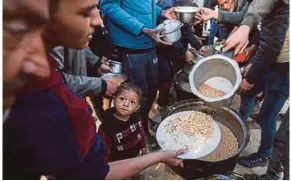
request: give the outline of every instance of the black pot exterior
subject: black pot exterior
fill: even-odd
[[[206,161],[194,159],[183,160],[184,168],[171,167],[175,172],[181,176],[186,179],[191,179],[204,178],[210,175],[217,174],[225,174],[228,172],[233,170],[237,162],[238,157],[241,152],[246,146],[249,140],[249,129],[247,125],[241,118],[236,111],[226,107],[217,109],[211,108],[207,106],[203,103],[196,100],[184,100],[186,101],[179,102],[171,107],[168,111],[163,118],[167,117],[172,114],[183,111],[194,110],[203,112],[212,116],[214,120],[215,120],[228,127],[236,136],[238,140],[239,145],[239,149],[229,158],[223,160],[217,161]]]
[[[229,158],[226,160],[215,162],[210,162],[199,160],[183,160],[184,168],[176,167],[171,167],[174,172],[178,174],[184,178],[188,180],[192,179],[205,178],[211,175],[216,174],[226,174],[234,169],[237,162],[238,155],[236,155],[231,158]]]

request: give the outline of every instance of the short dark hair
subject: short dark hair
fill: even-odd
[[[123,90],[133,91],[139,96],[139,100],[141,100],[142,94],[142,92],[140,88],[136,85],[132,83],[122,83],[122,84],[118,86],[116,92],[115,91],[115,96],[118,96],[122,91]]]

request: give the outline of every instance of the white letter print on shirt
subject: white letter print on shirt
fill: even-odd
[[[122,133],[117,133],[116,136],[119,144],[120,142],[121,144],[120,140],[123,138]]]

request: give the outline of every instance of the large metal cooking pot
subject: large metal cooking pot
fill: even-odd
[[[233,170],[237,162],[237,159],[242,150],[245,148],[248,143],[249,139],[249,130],[247,125],[238,114],[238,113],[230,108],[223,107],[223,108],[214,109],[206,105],[202,102],[198,102],[195,100],[187,100],[185,101],[179,102],[173,105],[163,117],[163,119],[171,115],[179,112],[184,111],[194,110],[203,112],[210,115],[218,122],[224,125],[230,129],[235,135],[238,141],[239,149],[228,158],[223,160],[215,161],[208,161],[191,159],[183,161],[184,168],[178,167],[171,167],[175,172],[181,176],[186,179],[190,179],[201,178],[214,174],[225,174],[229,171]]]
[[[184,23],[191,24],[193,24],[195,19],[196,12],[198,12],[198,8],[197,7],[185,6],[177,6],[179,7],[175,7],[175,11],[179,20]]]
[[[160,35],[159,35],[162,40],[169,43],[173,43],[177,41],[181,38],[181,32],[180,28],[182,27],[182,23],[180,21],[176,20],[165,20],[164,22],[159,25],[158,25],[156,29],[163,29],[165,30],[161,32]]]

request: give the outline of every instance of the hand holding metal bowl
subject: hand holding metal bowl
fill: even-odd
[[[127,80],[127,77],[125,75],[121,74],[120,74],[106,73],[108,74],[104,74],[101,78],[105,80],[107,83],[107,88],[106,95],[104,97],[108,98],[112,97],[112,96],[115,92],[118,86]]]
[[[176,8],[175,6],[175,11],[177,15],[178,20],[179,20],[184,23],[189,24],[194,24],[195,20],[195,16],[196,14],[199,10],[199,8],[190,6],[177,6]]]
[[[164,31],[160,31],[159,36],[162,40],[168,43],[173,43],[177,41],[182,37],[180,28],[182,27],[182,23],[180,21],[176,20],[165,20],[164,22],[157,26],[156,30],[162,30]]]

